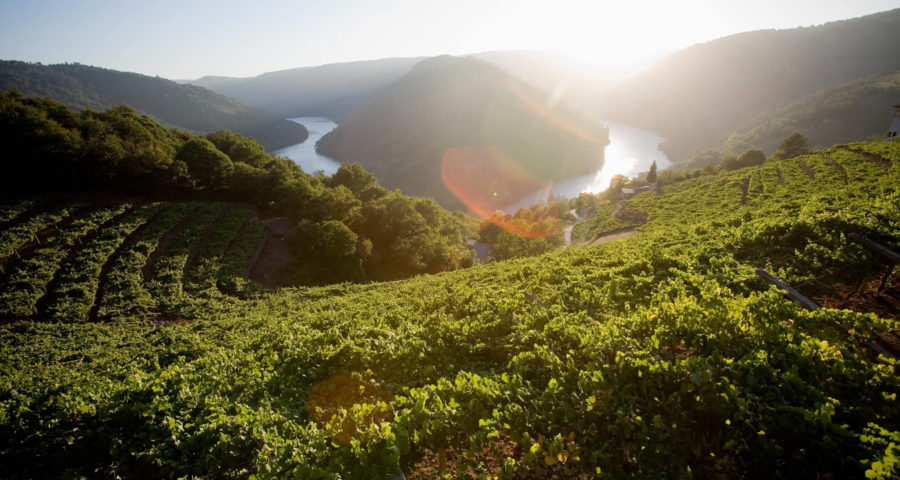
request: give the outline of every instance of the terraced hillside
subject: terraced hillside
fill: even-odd
[[[194,297],[215,298],[245,294],[261,288],[245,278],[251,255],[262,237],[262,225],[248,209],[220,204],[156,202],[117,203],[103,202],[45,202],[26,200],[2,205],[4,229],[0,243],[3,256],[0,274],[0,318],[5,323],[24,321],[71,324],[91,322],[160,325],[182,316]]]
[[[647,218],[630,237],[614,242],[389,283],[278,290],[242,298],[230,294],[246,285],[238,273],[259,232],[230,209],[214,205],[146,204],[128,206],[9,204],[0,208],[4,252],[26,252],[4,266],[3,295],[20,295],[25,306],[0,329],[0,459],[7,477],[389,478],[400,470],[408,478],[491,478],[893,478],[900,462],[900,377],[889,345],[898,326],[900,282],[886,258],[850,237],[854,233],[900,252],[900,144],[866,143],[843,146],[794,159],[693,179],[634,197],[620,208]],[[10,275],[40,254],[48,268],[38,269],[48,295],[18,294]],[[826,308],[807,309],[761,279],[756,269],[769,272]],[[78,308],[51,308],[69,298]],[[36,234],[42,247],[23,249]],[[100,232],[81,244],[74,240]]]

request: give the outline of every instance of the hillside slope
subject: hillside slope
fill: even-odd
[[[216,77],[204,77],[188,82],[212,90],[285,117],[320,116],[331,118],[339,123],[348,116],[365,106],[373,96],[405,74],[424,57],[392,58],[368,61],[350,62],[269,72],[250,78]]]
[[[756,116],[740,128],[728,139],[723,148],[727,152],[738,154],[748,148],[760,148],[768,154],[776,152],[778,142],[796,132],[806,135],[811,147],[817,149],[840,143],[845,143],[866,138],[879,138],[883,136],[891,120],[894,110],[893,106],[900,101],[900,71],[889,74],[872,76],[821,90],[782,107]]]
[[[900,434],[900,383],[894,359],[878,355],[866,345],[900,327],[900,281],[894,276],[879,290],[885,260],[848,237],[860,233],[896,251],[900,248],[900,143],[871,142],[851,145],[747,169],[704,176],[633,197],[627,206],[646,212],[649,222],[626,240],[392,283],[276,290],[247,301],[217,290],[210,271],[178,268],[187,245],[222,206],[206,206],[166,248],[147,283],[140,281],[141,256],[121,255],[129,268],[100,269],[132,280],[108,291],[117,305],[138,307],[112,323],[43,323],[40,316],[18,316],[0,327],[0,463],[9,479],[120,475],[124,477],[205,477],[384,478],[400,469],[410,478],[430,478],[440,468],[481,478],[589,478],[599,473],[614,478],[890,478],[898,473],[896,437]],[[0,205],[3,247],[29,239],[24,227],[47,213],[20,199]],[[758,278],[756,268],[764,268],[830,309],[807,310]],[[146,252],[164,225],[124,241],[121,252]],[[21,256],[16,271],[39,255],[60,264],[59,241],[48,240],[43,248]],[[145,324],[140,302],[162,302],[171,321]],[[4,273],[0,294],[23,298],[21,284]],[[49,235],[74,240],[86,225],[71,224]],[[97,224],[121,211],[121,206],[83,217]],[[193,266],[216,265],[216,253],[196,256]],[[218,228],[205,238],[212,242],[232,229]],[[50,287],[46,306],[63,297]],[[64,262],[55,287],[69,279]],[[44,295],[44,289],[30,287],[30,299]],[[183,211],[166,217],[165,226],[175,223]],[[86,281],[113,283],[92,273]],[[54,268],[35,269],[45,279]]]
[[[373,173],[387,188],[399,188],[409,194],[433,197],[446,207],[472,206],[470,200],[489,210],[510,204],[549,181],[576,175],[602,166],[604,148],[609,142],[606,128],[554,99],[551,94],[539,90],[484,62],[475,59],[444,56],[421,62],[409,73],[383,91],[366,107],[319,141],[317,147],[320,152],[342,162],[358,162]]]
[[[674,163],[683,160],[700,149],[718,147],[735,131],[755,116],[797,100],[822,89],[872,75],[892,73],[900,69],[900,55],[896,55],[896,46],[900,41],[900,9],[854,19],[834,22],[817,26],[784,30],[768,30],[743,33],[692,46],[670,56],[610,91],[597,105],[604,118],[647,128],[658,132],[671,140],[661,147]]]
[[[229,130],[256,139],[269,151],[302,142],[309,136],[303,126],[200,87],[179,84],[165,79],[77,64],[44,65],[13,61],[0,61],[0,92],[14,89],[27,96],[50,97],[74,109],[90,108],[99,111],[126,104],[164,124],[203,134],[221,130]]]
[[[397,80],[426,57],[392,58],[304,67],[265,73],[248,78],[209,76],[183,82],[201,86],[286,117],[309,116],[325,116],[340,123],[362,109],[382,90]],[[595,103],[598,93],[621,80],[624,74],[618,73],[594,74],[564,56],[551,52],[519,50],[482,52],[468,55],[496,66],[520,79],[549,92],[562,87],[562,99],[580,107],[590,107]]]

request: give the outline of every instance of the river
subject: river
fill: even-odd
[[[326,156],[318,154],[315,149],[316,142],[322,137],[336,128],[337,124],[325,117],[298,117],[288,119],[304,126],[309,131],[309,136],[303,143],[295,144],[273,152],[274,155],[287,157],[295,162],[307,173],[314,174],[320,171],[327,175],[332,175],[338,170],[340,163]]]
[[[603,168],[597,171],[551,184],[524,197],[516,203],[503,208],[507,212],[515,212],[519,208],[546,201],[551,194],[555,197],[573,198],[583,193],[596,193],[607,189],[613,176],[619,174],[632,177],[648,169],[655,160],[660,171],[672,164],[657,146],[666,139],[654,132],[623,124],[611,122],[602,122],[609,127],[610,143],[605,150],[605,162]],[[325,117],[299,117],[288,119],[306,126],[310,137],[304,142],[275,151],[273,154],[290,158],[307,172],[313,174],[320,171],[327,175],[333,175],[341,164],[328,157],[318,154],[315,149],[315,143],[323,136],[337,127],[336,123]]]
[[[531,193],[515,203],[503,208],[506,213],[513,213],[523,207],[527,207],[535,203],[546,202],[551,193],[554,197],[572,198],[584,193],[597,193],[607,189],[613,176],[620,174],[631,178],[642,172],[648,171],[652,163],[656,161],[658,170],[663,170],[672,164],[665,154],[658,149],[659,144],[665,141],[665,138],[654,132],[628,125],[603,121],[609,128],[610,145],[606,146],[604,167],[597,171],[556,182],[540,190]]]

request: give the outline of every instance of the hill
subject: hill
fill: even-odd
[[[249,78],[218,77],[210,76],[191,81],[189,83],[207,88],[285,117],[322,116],[330,118],[339,123],[350,115],[364,106],[373,96],[405,74],[424,57],[394,58],[366,61],[340,63],[270,72]]]
[[[602,93],[624,80],[629,75],[625,72],[594,72],[562,54],[546,51],[510,50],[508,51],[488,51],[468,55],[493,65],[547,92],[559,91],[561,95],[560,99],[575,107],[591,111]]]
[[[737,154],[749,148],[759,148],[770,154],[775,152],[778,142],[796,132],[804,134],[813,148],[823,148],[834,144],[845,143],[862,139],[883,137],[894,111],[893,105],[900,103],[900,71],[889,74],[872,76],[821,90],[782,107],[756,116],[736,131],[724,144],[722,151]]]
[[[270,72],[248,78],[209,76],[181,82],[201,86],[285,117],[312,116],[325,116],[340,123],[362,109],[382,90],[407,73],[415,65],[427,57],[411,57],[340,63]],[[520,79],[549,92],[561,87],[562,100],[582,108],[594,105],[600,92],[621,81],[624,74],[608,73],[592,73],[564,56],[552,52],[519,50],[482,52],[468,55],[496,66]]]
[[[221,253],[245,212],[220,205],[41,203],[42,199],[12,198],[0,206],[0,248],[23,252],[4,266],[0,289],[8,315],[0,329],[0,458],[8,478],[55,478],[68,476],[382,478],[401,470],[410,478],[427,478],[443,470],[483,478],[580,478],[601,474],[615,478],[889,478],[897,472],[900,379],[894,359],[869,349],[872,339],[896,340],[900,280],[884,277],[884,259],[848,237],[857,232],[896,251],[900,246],[900,143],[871,142],[840,146],[792,160],[770,161],[762,166],[703,176],[632,197],[625,206],[645,213],[648,222],[625,240],[397,282],[260,292],[247,301],[215,286],[226,265],[241,264],[247,253]],[[807,310],[756,276],[763,267],[827,308]],[[60,311],[83,312],[93,302],[99,315],[65,317]],[[27,250],[32,232],[40,232],[41,246]],[[161,250],[144,276],[149,251]]]
[[[342,162],[359,162],[388,188],[399,188],[409,194],[433,197],[445,206],[456,208],[463,206],[492,213],[493,209],[510,204],[549,181],[573,176],[601,167],[603,160],[603,149],[609,142],[606,128],[570,108],[551,95],[521,81],[493,66],[475,59],[444,56],[420,62],[406,75],[384,90],[364,109],[342,123],[317,143],[318,152]]]
[[[254,138],[269,151],[304,141],[309,135],[303,126],[200,87],[179,84],[165,79],[77,64],[44,65],[13,61],[0,61],[0,92],[14,89],[27,96],[49,97],[78,110],[89,108],[100,111],[126,104],[164,124],[203,134],[221,130],[229,130]]]
[[[679,162],[701,149],[719,147],[734,132],[757,115],[779,108],[822,89],[878,74],[888,74],[900,70],[900,58],[893,47],[900,42],[900,9],[854,19],[795,29],[755,31],[729,36],[687,48],[668,57],[610,91],[597,105],[604,118],[643,127],[658,132],[670,140],[661,147],[672,161]]]
[[[287,227],[278,240],[286,244],[289,256],[299,260],[286,284],[323,284],[344,281],[364,281],[394,279],[471,265],[474,256],[465,244],[467,229],[465,218],[440,208],[433,200],[409,197],[382,188],[372,175],[357,165],[344,165],[331,177],[311,176],[290,160],[268,155],[256,141],[224,130],[200,137],[179,129],[169,129],[123,105],[101,113],[88,110],[77,113],[50,99],[32,99],[0,92],[0,153],[6,160],[0,186],[3,196],[28,195],[43,197],[65,193],[84,195],[103,194],[135,196],[151,199],[195,199],[246,203],[282,218]]]

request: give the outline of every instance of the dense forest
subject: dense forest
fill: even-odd
[[[516,79],[501,70],[477,59],[443,56],[420,62],[406,75],[383,91],[365,108],[347,120],[317,143],[317,151],[342,162],[358,162],[373,173],[382,184],[412,194],[432,197],[447,208],[467,207],[488,212],[510,204],[549,181],[570,177],[600,168],[603,163],[604,148],[609,142],[607,129],[591,118],[561,103],[554,103],[552,95]],[[483,201],[472,198],[476,195],[486,196]],[[463,195],[460,189],[475,190]]]
[[[734,131],[739,131],[754,117],[796,101],[823,89],[875,75],[889,74],[900,70],[900,57],[896,53],[896,46],[900,41],[900,9],[816,26],[782,30],[765,30],[736,34],[689,47],[671,55],[603,95],[595,107],[603,118],[646,128],[657,132],[670,140],[661,147],[673,162],[683,161],[700,150],[720,147]],[[866,110],[865,114],[875,119],[883,114],[884,104]],[[783,112],[767,114],[775,123]],[[771,148],[773,139],[765,138],[766,144],[754,146]],[[854,119],[858,111],[843,110]],[[780,132],[774,136],[778,138],[794,132]],[[814,136],[815,143],[827,136]],[[839,141],[854,139],[841,136]],[[867,102],[857,108],[869,107]],[[820,107],[826,113],[830,107]]]
[[[299,225],[299,238],[293,240],[306,264],[302,269],[304,283],[324,283],[333,281],[401,278],[418,273],[435,272],[471,265],[474,256],[466,246],[467,224],[461,212],[452,214],[430,199],[409,197],[381,188],[373,176],[358,165],[343,165],[333,177],[310,176],[288,159],[272,157],[255,141],[224,130],[201,136],[166,127],[124,105],[101,113],[89,110],[78,113],[53,100],[26,98],[16,93],[0,94],[0,141],[3,157],[9,159],[0,184],[5,196],[57,194],[61,192],[103,192],[159,198],[190,198],[244,202],[286,216]]]
[[[163,124],[203,134],[221,130],[229,130],[255,139],[269,151],[302,142],[309,136],[303,126],[200,87],[179,84],[165,79],[78,64],[45,65],[15,61],[0,61],[0,91],[15,90],[26,96],[49,97],[77,110],[89,108],[100,111],[126,104],[143,114],[149,115]]]
[[[375,479],[402,473],[408,478],[725,478],[894,479],[900,469],[900,378],[897,374],[900,280],[883,256],[854,239],[853,233],[900,251],[900,144],[868,141],[687,179],[620,201],[621,211],[640,212],[643,224],[624,240],[393,282],[284,289],[241,295],[241,266],[260,232],[244,207],[208,201],[57,200],[21,197],[0,201],[0,308],[0,461],[5,478],[220,478]],[[397,212],[436,205],[385,192],[357,166],[343,169],[331,179],[310,177],[231,133],[200,137],[163,129],[128,110],[76,114],[54,102],[3,96],[3,132],[11,127],[10,112],[26,119],[47,148],[32,154],[10,134],[2,139],[16,163],[43,161],[48,180],[60,164],[95,161],[101,145],[137,146],[139,128],[158,128],[140,160],[118,162],[131,178],[160,179],[179,171],[182,188],[201,196],[233,186],[218,164],[250,173],[267,188],[241,194],[311,215],[337,215],[325,192],[362,202],[361,220],[369,218],[369,204]],[[552,218],[565,212],[535,209],[494,220],[544,235],[555,230]],[[760,278],[757,269],[765,269],[823,308],[806,308]],[[114,169],[85,166],[79,180],[98,174],[92,184],[111,186]],[[613,206],[611,197],[575,202],[603,219]],[[342,222],[326,220],[320,231],[340,234]],[[145,171],[153,157],[168,162]],[[35,181],[14,170],[23,186]],[[257,198],[271,190],[284,198]]]

